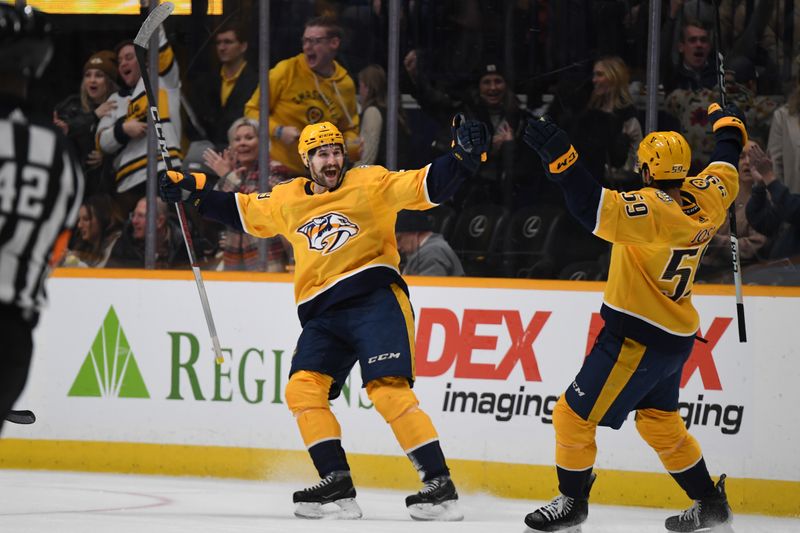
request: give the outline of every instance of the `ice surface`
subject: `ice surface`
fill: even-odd
[[[355,521],[311,521],[294,518],[290,494],[302,486],[295,484],[202,478],[5,470],[0,470],[0,533],[211,533],[257,532],[262,533],[395,533],[479,533],[525,532],[523,517],[543,502],[501,499],[482,494],[463,494],[460,501],[466,521],[453,523],[428,523],[411,521],[404,506],[405,492],[369,489],[359,490],[358,499],[365,518]],[[582,533],[632,533],[663,532],[663,521],[671,510],[593,505]],[[737,515],[734,524],[735,533],[800,533],[800,519]]]

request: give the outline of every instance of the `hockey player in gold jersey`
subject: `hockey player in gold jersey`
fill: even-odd
[[[665,521],[669,531],[707,531],[731,521],[722,474],[716,486],[710,476],[698,442],[689,434],[677,410],[681,370],[691,352],[700,321],[691,300],[692,283],[704,249],[725,220],[727,210],[738,194],[738,158],[748,136],[740,112],[733,104],[723,109],[715,104],[708,108],[716,143],[709,165],[697,177],[686,177],[691,161],[689,144],[676,132],[650,132],[638,147],[639,170],[645,187],[637,191],[621,193],[601,187],[583,166],[566,133],[548,119],[529,120],[523,140],[539,154],[550,176],[562,189],[569,211],[590,231],[613,244],[610,270],[601,312],[606,324],[576,377],[555,405],[553,420],[556,437],[556,463],[560,495],[550,503],[525,516],[525,524],[534,531],[556,531],[577,528],[588,516],[588,496],[596,475],[592,472],[597,452],[595,437],[597,425],[619,429],[631,411],[636,411],[635,425],[642,438],[655,450],[668,472],[695,503],[690,509]]]
[[[239,194],[208,190],[206,175],[170,172],[160,176],[161,197],[169,201],[188,200],[198,206],[201,214],[258,237],[285,236],[292,244],[296,260],[295,293],[302,330],[293,359],[285,394],[287,405],[296,418],[302,437],[322,481],[294,494],[295,514],[303,518],[327,517],[323,504],[336,503],[338,517],[361,518],[346,456],[341,444],[341,429],[329,406],[329,400],[337,397],[354,364],[358,361],[367,394],[420,474],[425,487],[405,500],[412,518],[423,520],[459,520],[463,517],[456,503],[458,496],[443,455],[435,428],[427,414],[421,410],[411,387],[414,380],[414,319],[406,285],[399,273],[399,258],[394,231],[397,212],[403,209],[422,210],[431,208],[450,197],[464,179],[474,174],[486,153],[489,136],[484,123],[454,119],[452,151],[419,170],[393,172],[377,165],[348,169],[344,138],[335,126],[327,122],[306,126],[300,136],[298,150],[311,178],[298,178],[276,185],[270,193]]]

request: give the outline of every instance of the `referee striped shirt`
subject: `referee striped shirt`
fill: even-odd
[[[31,123],[14,100],[5,95],[0,95],[0,305],[17,307],[26,318],[33,318],[45,303],[46,297],[44,282],[50,270],[49,266],[56,240],[75,225],[83,194],[83,174],[70,153],[65,137],[51,125]]]

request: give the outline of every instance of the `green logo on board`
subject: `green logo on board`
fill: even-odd
[[[126,337],[113,306],[111,306],[67,396],[91,397],[150,398],[148,391]]]

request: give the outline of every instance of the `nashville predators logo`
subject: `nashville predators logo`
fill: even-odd
[[[359,227],[353,223],[345,216],[335,212],[331,212],[319,217],[314,218],[298,228],[297,232],[306,236],[309,242],[309,248],[313,250],[320,251],[323,255],[327,255],[335,251],[345,245],[349,240],[357,235],[359,231]]]

